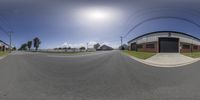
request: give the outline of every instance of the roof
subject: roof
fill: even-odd
[[[114,49],[112,47],[105,45],[103,45],[99,48],[102,49],[104,47],[108,49]]]
[[[173,31],[154,31],[156,32],[152,32],[144,34],[133,39],[127,42],[130,43],[132,41],[133,41],[144,36],[152,34],[161,33],[175,33],[185,35],[191,37],[200,41],[200,39],[191,35],[181,32]]]
[[[1,42],[6,45],[9,46],[8,44],[1,40],[0,41]]]

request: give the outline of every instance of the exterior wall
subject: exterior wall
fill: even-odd
[[[145,44],[145,51],[148,52],[158,52],[158,44],[157,46],[158,42],[149,42]],[[154,48],[150,48],[146,46],[149,44],[153,45],[152,44],[154,45]]]
[[[3,47],[1,45],[0,47],[0,51],[3,51]]]
[[[186,43],[180,42],[181,49],[180,50],[181,53],[186,52],[191,52],[191,47],[192,45],[190,43]],[[190,47],[188,48],[184,48],[183,45],[189,45]]]
[[[200,50],[199,48],[200,46],[197,45],[192,45],[192,52],[199,52]],[[197,48],[194,47],[196,46]]]
[[[132,43],[131,45],[130,43],[129,50],[132,50],[137,51],[137,47],[136,49],[137,44],[136,43]]]
[[[158,52],[158,42],[154,41],[155,42],[151,42],[139,44],[136,46],[141,45],[142,45],[142,48],[137,48],[136,52],[137,51],[146,52]],[[147,47],[148,44],[154,45],[154,47],[152,48]]]
[[[137,44],[137,49],[136,51],[144,52],[145,50],[145,43],[141,43],[143,44]],[[142,45],[142,48],[138,47],[140,45]]]
[[[200,45],[200,41],[189,36],[188,36],[181,34],[174,33],[170,33],[170,36],[169,33],[165,32],[163,33],[158,33],[152,34],[142,37],[139,38],[135,40],[130,42],[129,44],[135,42],[138,44],[145,43],[149,42],[158,41],[158,38],[163,37],[170,37],[179,38],[180,42],[189,43],[197,45]]]
[[[6,51],[6,50],[5,46],[0,46],[0,51]]]
[[[171,32],[172,33],[166,32],[160,32],[162,33],[149,34],[142,37],[140,37],[128,43],[128,45],[130,48],[132,43],[136,43],[136,45],[143,45],[143,48],[138,48],[137,51],[148,52],[159,52],[159,47],[158,42],[160,37],[168,37],[179,38],[179,43],[180,43],[179,47],[179,51],[182,52],[196,52],[200,51],[200,40],[197,39],[190,36],[188,36],[184,34],[175,33]],[[146,44],[148,44],[149,43],[154,43],[155,47],[156,48],[146,48]],[[190,48],[186,48],[182,47],[185,45],[190,45]],[[130,49],[131,51],[131,48]]]
[[[182,48],[180,50],[181,53],[186,52],[184,53],[193,52],[199,52],[200,50],[200,46],[198,45],[187,43],[185,43],[181,42],[180,44]],[[183,45],[189,45],[191,47],[187,48],[184,48]]]
[[[0,43],[0,51],[7,51],[8,50],[8,46],[1,42]]]

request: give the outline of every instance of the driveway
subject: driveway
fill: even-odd
[[[196,61],[198,61],[198,59],[191,58],[183,55],[179,53],[159,53],[145,60],[146,62],[150,64],[159,66],[164,67],[173,67],[185,65],[190,64]]]
[[[176,68],[161,68],[149,66],[138,62],[122,54],[118,51],[112,51],[105,54],[99,54],[87,56],[72,57],[68,57],[48,56],[48,54],[37,53],[37,54],[17,54],[10,55],[4,59],[0,60],[0,100],[200,100],[200,82],[199,78],[200,74],[200,62],[197,62],[190,65]]]

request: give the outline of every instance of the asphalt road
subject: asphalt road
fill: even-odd
[[[118,51],[112,51],[110,52],[105,52],[94,54],[82,56],[64,56],[43,54],[37,53],[33,54],[25,53],[18,53],[10,55],[4,59],[0,60],[0,100],[200,100],[200,61],[190,65],[176,68],[162,68],[154,67],[142,64],[122,54]]]

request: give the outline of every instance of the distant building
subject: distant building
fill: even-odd
[[[0,51],[7,51],[9,47],[9,45],[1,40],[0,41]]]
[[[94,48],[87,48],[87,50],[85,51],[91,52],[95,52],[97,50]]]
[[[129,50],[137,51],[150,52],[172,52],[176,53],[181,52],[195,52],[200,51],[200,39],[191,35],[185,33],[170,31],[159,31],[157,32],[153,32],[142,35],[133,39],[128,42]]]
[[[105,45],[103,45],[98,49],[101,50],[113,50],[113,48],[109,46]]]

